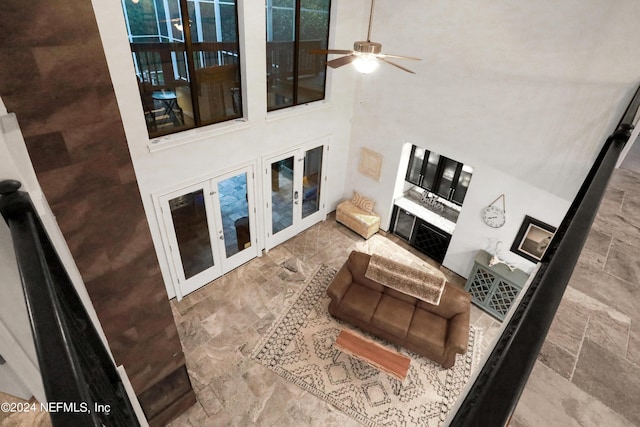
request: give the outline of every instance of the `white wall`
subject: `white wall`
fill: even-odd
[[[160,226],[153,209],[152,196],[194,180],[228,170],[234,166],[254,162],[260,167],[261,158],[328,136],[330,147],[327,160],[329,185],[324,186],[327,192],[328,211],[333,210],[343,193],[347,162],[353,104],[357,76],[353,73],[328,73],[328,101],[266,114],[266,55],[264,2],[239,2],[239,20],[240,26],[245,120],[215,125],[149,141],[139,96],[120,3],[94,1],[94,7],[140,190],[169,296],[175,296],[167,260],[161,243]],[[366,31],[366,0],[351,2],[333,1],[330,40],[336,46],[350,45]],[[257,188],[262,188],[262,174],[258,174]],[[259,207],[264,204],[259,196]],[[264,247],[263,240],[258,247]]]
[[[8,363],[0,364],[0,392],[26,400],[30,399],[33,395]]]
[[[603,142],[623,112],[640,79],[640,56],[630,54],[640,41],[636,18],[640,13],[639,1],[569,0],[559,3],[553,0],[517,5],[495,0],[439,2],[378,0],[371,39],[383,43],[383,52],[423,57],[423,62],[401,62],[418,73],[414,76],[383,64],[376,73],[360,78],[350,66],[328,71],[329,101],[266,115],[265,46],[264,2],[239,2],[244,94],[246,121],[217,125],[168,137],[149,143],[119,2],[93,2],[143,200],[170,298],[174,293],[151,199],[154,194],[251,160],[259,165],[261,157],[325,136],[330,136],[328,199],[330,208],[356,188],[376,201],[384,229],[388,226],[403,144],[414,143],[475,167],[474,177],[444,266],[466,276],[475,250],[485,247],[492,236],[482,228],[477,231],[479,210],[501,193],[507,194],[509,221],[496,235],[507,251],[525,214],[557,226]],[[330,46],[345,49],[365,37],[369,2],[360,0],[347,2],[333,1]],[[380,182],[357,173],[360,147],[367,147],[385,156]],[[514,262],[529,270],[529,262],[519,257]]]
[[[473,266],[473,259],[480,248],[493,254],[497,242],[501,242],[499,256],[527,273],[533,268],[535,264],[509,251],[526,214],[557,228],[571,202],[485,164],[471,163],[474,168],[473,176],[443,265],[466,278]],[[359,146],[354,143],[351,152],[354,167],[349,169],[348,178],[354,189],[374,198],[376,202],[375,210],[382,216],[382,228],[388,230],[394,197],[405,189],[404,177],[408,161],[407,157],[408,143],[387,143],[375,145],[369,142],[368,147],[384,155],[382,179],[378,182],[357,172],[356,164],[359,158]],[[482,222],[480,215],[482,209],[504,193],[506,202],[507,220],[504,226],[498,229],[490,228]],[[348,187],[345,192],[351,191]]]
[[[383,44],[383,52],[421,57],[423,62],[397,61],[417,72],[412,75],[383,64],[377,71],[364,79],[354,113],[353,128],[345,197],[355,188],[374,198],[384,227],[388,226],[402,145],[408,142],[430,149],[476,168],[469,191],[444,265],[464,276],[468,274],[476,250],[487,246],[487,240],[495,238],[504,242],[502,246],[506,256],[525,214],[555,225],[559,223],[602,145],[624,111],[640,80],[640,56],[631,54],[640,41],[636,19],[640,14],[640,2],[628,0],[613,3],[603,0],[555,2],[551,0],[515,5],[508,2],[462,0],[451,2],[425,2],[414,0],[399,3],[385,0],[376,2],[372,39]],[[508,222],[503,228],[492,233],[479,219],[480,209],[502,193],[507,195]],[[376,182],[358,173],[359,149],[365,146],[385,156],[381,182]],[[530,269],[531,263],[517,256],[515,262],[524,269]]]
[[[442,264],[466,278],[472,267],[474,258],[479,248],[494,254],[497,242],[502,242],[499,247],[499,257],[507,262],[528,273],[534,268],[533,263],[509,251],[526,215],[530,216],[555,227],[559,225],[571,202],[512,177],[489,166],[478,166],[474,172],[472,180],[445,259]],[[504,193],[507,217],[505,225],[495,230],[483,223],[480,214],[481,209]]]

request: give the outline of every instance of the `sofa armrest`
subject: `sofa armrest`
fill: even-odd
[[[454,315],[449,321],[449,327],[447,336],[446,349],[447,352],[453,351],[456,353],[463,354],[467,351],[469,335],[470,311],[467,311]]]
[[[339,304],[341,300],[349,288],[352,282],[353,278],[351,273],[346,263],[345,263],[336,275],[328,287],[326,292],[329,297],[338,304]]]

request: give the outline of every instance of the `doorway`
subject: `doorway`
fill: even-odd
[[[166,231],[168,257],[173,276],[177,284],[176,291],[178,300],[229,271],[257,256],[258,250],[256,238],[254,177],[253,166],[247,166],[159,197],[158,201]]]
[[[265,216],[266,246],[267,250],[287,240],[314,224],[325,218],[323,183],[326,183],[325,163],[327,145],[312,144],[307,146],[264,159],[263,164],[266,177],[264,191],[266,206]]]

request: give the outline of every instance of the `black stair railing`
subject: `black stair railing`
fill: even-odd
[[[640,105],[640,88],[638,88],[616,129],[608,138],[566,214],[542,260],[540,267],[498,341],[458,410],[451,420],[450,426],[486,426],[497,427],[507,425],[527,382],[588,235],[609,181],[622,150],[630,137],[634,119]]]
[[[86,311],[27,193],[18,190],[21,184],[13,180],[0,181],[0,212],[9,227],[21,280],[47,402],[42,402],[41,410],[48,410],[53,426],[139,426],[130,401],[113,362]]]

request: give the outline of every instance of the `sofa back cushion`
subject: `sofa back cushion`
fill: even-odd
[[[388,287],[386,287],[384,291],[385,294],[395,298],[397,299],[408,303],[414,305],[416,304],[417,298],[414,297]]]
[[[447,282],[443,293],[439,305],[435,305],[419,300],[417,302],[417,307],[431,312],[447,319],[451,318],[457,314],[469,311],[470,307],[470,297],[469,293]]]
[[[379,292],[383,292],[385,288],[384,286],[376,282],[365,277],[365,273],[369,263],[370,255],[356,251],[352,251],[347,261],[349,269],[353,277],[353,281],[368,287]]]

